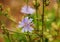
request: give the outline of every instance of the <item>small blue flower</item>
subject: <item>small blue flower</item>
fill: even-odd
[[[22,27],[22,29],[23,27],[22,32],[28,32],[26,31],[32,32],[32,30],[35,30],[30,26],[33,19],[30,18],[29,20],[28,17],[25,17],[22,21],[21,23],[20,21],[18,27]]]
[[[22,7],[21,12],[27,14],[33,14],[35,11],[35,9],[34,9],[29,6],[26,5]]]

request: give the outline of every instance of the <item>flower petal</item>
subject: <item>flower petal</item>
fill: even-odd
[[[28,31],[27,28],[23,28],[22,31],[23,32],[27,32]]]
[[[31,27],[30,26],[28,31],[31,32],[33,31],[31,30],[35,30]]]
[[[27,14],[33,14],[35,11],[35,9],[34,9],[29,6],[26,5],[22,7],[21,12]]]
[[[22,22],[27,23],[28,21],[28,17],[25,17],[22,21]]]
[[[31,17],[28,22],[31,23],[33,19]]]
[[[29,26],[25,26],[22,30],[22,32],[29,32],[27,31],[32,32],[32,30],[35,30],[33,28]]]
[[[19,22],[18,28],[25,26],[24,25],[24,23],[23,22]]]

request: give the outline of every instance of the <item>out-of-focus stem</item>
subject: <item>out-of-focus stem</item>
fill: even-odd
[[[39,30],[39,26],[38,15],[38,9],[37,4],[37,0],[35,0],[36,4],[36,19],[37,17],[36,21],[37,25],[36,26],[38,32]]]
[[[37,0],[35,0],[35,5],[36,3],[35,7],[36,11],[36,19],[37,17],[36,22],[36,29],[37,35],[39,36],[39,40],[40,38],[39,29],[39,22],[38,17],[39,19],[38,14],[38,6],[39,8]],[[40,40],[37,41],[38,42],[40,42]]]
[[[44,42],[44,38],[43,34],[44,30],[44,0],[43,0],[43,4],[42,8],[43,6],[42,15],[42,42]]]
[[[57,21],[60,17],[59,12],[60,8],[60,4],[58,0],[57,1],[58,7],[56,11],[55,20]]]

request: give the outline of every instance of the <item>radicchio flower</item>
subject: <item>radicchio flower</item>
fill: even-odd
[[[18,27],[22,27],[22,29],[23,27],[22,32],[28,32],[26,31],[32,32],[32,30],[35,30],[30,26],[33,19],[30,18],[29,20],[28,17],[25,17],[22,21],[21,23],[20,21]]]
[[[26,5],[22,7],[21,12],[27,14],[33,14],[35,11],[35,9],[34,9],[29,6]]]

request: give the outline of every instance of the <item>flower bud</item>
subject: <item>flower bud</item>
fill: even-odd
[[[40,2],[38,0],[36,1],[34,0],[33,3],[34,6],[37,10],[40,5]]]

